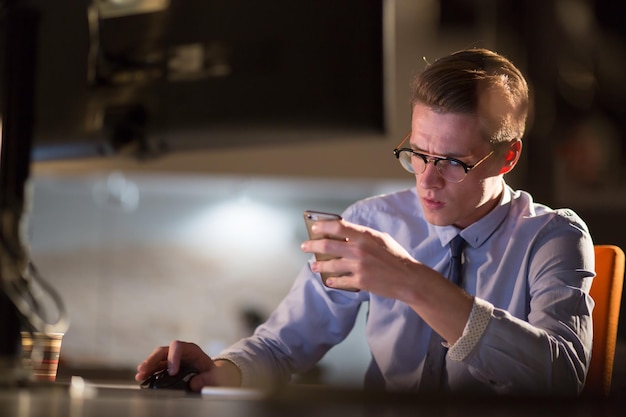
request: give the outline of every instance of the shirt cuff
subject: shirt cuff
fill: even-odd
[[[490,303],[474,296],[474,302],[467,322],[462,335],[449,349],[447,357],[452,360],[457,361],[462,361],[469,355],[476,345],[486,329],[495,307]]]

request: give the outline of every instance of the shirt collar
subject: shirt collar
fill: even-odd
[[[479,220],[462,230],[454,226],[440,226],[430,225],[438,236],[441,242],[442,246],[447,246],[454,237],[459,234],[474,248],[480,247],[495,231],[498,227],[505,219],[510,209],[511,195],[512,192],[509,186],[505,184],[500,200],[497,206]]]

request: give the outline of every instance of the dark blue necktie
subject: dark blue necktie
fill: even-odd
[[[445,357],[448,349],[441,344],[445,341],[436,331],[432,331],[424,366],[419,389],[419,393],[431,393],[440,391],[443,380],[443,375],[445,371]],[[460,285],[462,281],[462,252],[466,242],[459,233],[450,243],[451,257],[448,275],[448,279],[456,285]]]
[[[448,276],[449,280],[455,284],[460,286],[462,282],[462,253],[466,242],[459,233],[450,243],[451,257],[449,272]]]

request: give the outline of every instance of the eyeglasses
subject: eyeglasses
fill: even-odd
[[[459,183],[464,180],[469,171],[475,168],[491,156],[495,152],[493,150],[473,165],[469,165],[457,159],[449,157],[439,157],[414,151],[409,148],[400,148],[412,133],[409,133],[392,152],[399,161],[402,167],[407,171],[413,174],[422,174],[426,169],[427,163],[432,162],[437,169],[438,173],[447,181],[454,183]]]

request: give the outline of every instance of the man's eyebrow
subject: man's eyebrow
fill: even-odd
[[[445,155],[439,154],[432,154],[426,151],[411,143],[409,143],[410,148],[414,151],[431,156],[435,156],[441,158],[449,158],[461,160],[464,158],[468,158],[470,156],[465,155],[449,154]]]

